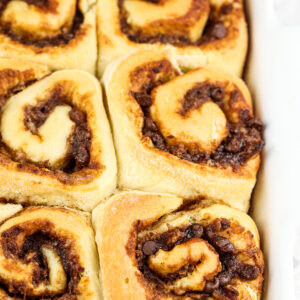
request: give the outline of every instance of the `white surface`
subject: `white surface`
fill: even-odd
[[[294,272],[296,288],[295,287],[296,299],[300,299],[300,227],[299,229],[296,236],[294,250]]]
[[[300,223],[299,169],[300,165],[299,155],[300,147],[300,27],[284,25],[276,10],[276,0],[247,0],[252,35],[251,50],[247,79],[255,99],[257,111],[266,125],[265,137],[266,143],[263,165],[254,197],[253,208],[253,215],[260,229],[266,260],[265,300],[291,300],[296,299],[293,260],[293,242]],[[288,5],[296,0],[283,0],[284,4]]]
[[[274,0],[274,9],[279,21],[283,24],[293,26],[300,26],[300,20],[299,16],[300,8],[300,0]]]

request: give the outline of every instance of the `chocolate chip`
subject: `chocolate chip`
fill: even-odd
[[[222,231],[225,230],[230,227],[231,223],[228,219],[222,218],[221,221],[221,229]]]
[[[192,229],[191,227],[193,234],[193,236],[197,238],[201,238],[203,234],[203,230],[204,231],[202,226],[198,224],[196,224],[192,225]]]
[[[157,131],[158,129],[154,121],[150,118],[145,118],[144,128],[152,131]]]
[[[222,286],[224,286],[230,283],[232,279],[233,276],[231,272],[227,271],[221,271],[223,272],[219,273],[218,277],[219,281],[219,285]]]
[[[222,5],[221,9],[221,13],[224,14],[229,14],[231,13],[233,9],[233,5],[231,4],[226,4]]]
[[[254,280],[258,277],[260,272],[258,268],[258,267],[251,265],[247,264],[243,264],[239,270],[238,273],[242,279],[247,280]]]
[[[156,242],[154,241],[149,241],[145,242],[142,248],[143,253],[148,256],[156,253],[158,249],[158,246]]]
[[[213,240],[213,239],[215,236],[214,230],[214,226],[215,225],[212,224],[208,225],[205,229],[205,233],[208,239],[209,240]]]
[[[239,272],[239,271],[243,266],[243,262],[240,261],[236,256],[231,254],[226,254],[228,255],[224,256],[223,261],[224,266],[226,266],[226,269],[232,273]]]
[[[210,95],[212,99],[218,101],[222,101],[224,97],[225,93],[224,88],[216,86],[214,86],[210,88]]]
[[[131,92],[131,93],[139,104],[140,106],[144,107],[148,107],[152,105],[152,97],[146,93]]]
[[[223,23],[221,22],[217,22],[219,23],[216,23],[212,26],[210,34],[217,39],[221,39],[225,37],[227,34],[227,30]]]
[[[215,247],[217,247],[219,251],[223,252],[224,253],[233,253],[233,254],[237,253],[237,251],[233,244],[226,238],[222,236],[214,236],[213,240],[212,241]]]

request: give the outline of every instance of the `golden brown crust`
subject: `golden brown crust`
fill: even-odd
[[[63,208],[31,207],[24,209],[18,207],[19,212],[1,220],[0,227],[0,278],[1,282],[0,293],[0,299],[22,299],[26,297],[36,297],[40,298],[51,297],[60,297],[68,299],[98,299],[102,296],[97,278],[98,268],[98,259],[96,255],[96,250],[93,231],[91,227],[89,214]],[[12,210],[11,205],[1,205],[1,211]]]
[[[104,81],[113,128],[115,143],[119,160],[119,186],[126,188],[131,188],[154,192],[169,192],[188,198],[192,198],[201,196],[224,201],[230,205],[246,211],[248,209],[251,192],[256,180],[256,175],[260,162],[259,151],[255,151],[242,162],[240,154],[234,154],[229,161],[224,160],[227,154],[219,152],[226,140],[230,128],[228,124],[239,124],[242,112],[247,113],[253,119],[251,97],[245,84],[239,79],[229,74],[225,74],[214,68],[206,68],[192,71],[184,75],[179,75],[180,71],[176,66],[176,62],[170,53],[144,52],[133,54],[111,65],[107,70],[104,76]],[[209,83],[213,87],[217,84],[225,93],[223,104],[209,103],[201,105],[185,115],[181,115],[182,100],[187,92],[194,87],[203,84]],[[211,159],[207,160],[200,158],[196,162],[192,154],[196,147],[202,149]],[[153,124],[147,125],[149,117],[156,122],[161,133],[157,135],[156,129],[150,130]],[[193,124],[201,124],[203,118],[211,123],[211,133],[207,131],[207,121],[202,132],[201,125],[197,126]],[[180,155],[180,150],[183,145],[190,149],[183,153],[192,157]],[[146,107],[147,101],[151,101],[150,108]],[[260,140],[257,150],[262,146],[262,140]],[[219,121],[221,117],[221,125],[215,126]],[[208,111],[203,113],[204,105]]]
[[[165,235],[163,240],[167,241],[167,235],[176,229],[184,228],[193,224],[199,224],[205,229],[204,234],[209,226],[216,226],[220,220],[225,220],[226,230],[220,229],[219,235],[230,243],[238,250],[238,260],[248,265],[253,265],[257,273],[251,280],[233,279],[227,288],[232,288],[239,292],[237,299],[260,299],[262,290],[263,257],[259,247],[259,236],[255,225],[251,218],[238,210],[210,202],[200,202],[187,209],[180,210],[183,199],[174,196],[131,191],[118,194],[111,198],[107,203],[96,208],[93,212],[93,224],[96,231],[96,240],[98,247],[101,264],[100,278],[105,299],[158,299],[193,299],[190,291],[181,295],[168,292],[153,282],[144,270],[139,259],[141,252],[147,253],[148,261],[151,256],[151,249],[140,248],[139,242],[145,243],[149,239],[158,243],[159,237]],[[198,241],[208,238],[202,235],[202,238],[185,240],[178,243],[182,248],[188,247],[189,241]],[[211,299],[221,299],[216,291]],[[212,258],[217,248],[213,245],[214,251],[206,258]],[[165,267],[164,261],[156,267],[161,268]],[[165,255],[170,255],[175,248],[173,247]],[[179,251],[174,260],[184,253]],[[177,269],[176,262],[173,261],[172,267]],[[115,273],[119,274],[113,278],[109,275]],[[187,281],[192,281],[190,274]],[[157,256],[159,252],[155,251]]]
[[[45,64],[53,70],[71,68],[81,69],[94,74],[97,55],[96,26],[94,0],[66,0],[58,2],[54,0],[43,2],[21,1],[14,3],[9,0],[3,2],[0,7],[0,48],[2,57],[18,57]],[[85,55],[88,51],[89,55]]]
[[[191,0],[185,1],[177,0],[154,3],[143,1],[132,2],[124,0],[114,0],[98,2],[97,15],[98,24],[99,52],[100,57],[98,67],[98,74],[102,75],[107,65],[114,60],[127,54],[137,50],[163,51],[170,48],[177,57],[180,66],[184,69],[192,69],[209,65],[218,65],[222,70],[241,76],[248,46],[248,36],[242,0],[234,1],[235,0],[215,1]]]
[[[64,205],[89,210],[111,193],[115,187],[116,175],[116,164],[110,130],[101,99],[102,99],[99,83],[90,75],[82,71],[61,71],[51,74],[46,68],[20,60],[2,59],[0,63],[0,79],[2,83],[0,93],[2,114],[1,119],[1,127],[2,139],[0,159],[0,176],[3,183],[0,193],[0,198],[13,199],[18,202],[43,203],[50,205]],[[61,133],[55,132],[51,126],[51,121],[61,127]],[[10,113],[18,117],[18,121],[11,124],[12,119]],[[72,111],[77,120],[69,116]],[[27,123],[31,125],[31,129],[27,127]],[[27,110],[32,110],[29,116]],[[32,125],[36,132],[32,132]],[[50,108],[46,108],[49,102]],[[48,140],[51,146],[47,146]]]

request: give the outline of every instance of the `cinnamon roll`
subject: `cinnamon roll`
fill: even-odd
[[[35,204],[62,205],[86,210],[90,210],[111,193],[116,183],[116,165],[114,151],[110,129],[103,105],[100,86],[97,80],[91,74],[77,70],[70,70],[58,71],[51,74],[47,68],[25,62],[21,60],[4,59],[0,61],[0,109],[1,113],[0,122],[0,198],[11,199],[20,203],[27,202]]]
[[[73,68],[85,70],[91,73],[95,73],[97,54],[96,21],[96,14],[95,10],[96,0],[49,0],[45,1],[35,0],[2,0],[0,3],[0,52],[2,57],[18,57],[45,64],[51,69],[58,69]]]
[[[19,206],[15,208],[19,212],[1,221],[0,226],[0,299],[73,299],[96,300],[101,298],[101,292],[98,277],[99,267],[96,246],[94,240],[94,235],[89,214],[63,208],[35,207],[23,208]],[[12,205],[1,205],[0,210],[5,212],[7,207],[10,213]]]
[[[248,215],[236,209],[206,200],[183,205],[183,199],[169,195],[144,193],[131,191],[116,195],[103,205],[96,208],[93,212],[93,222],[95,230],[101,265],[100,277],[105,300],[130,299],[218,299],[222,300],[253,299],[260,299],[262,292],[264,261],[260,247],[259,236],[255,223]]]
[[[177,57],[182,68],[189,69],[211,65],[217,65],[225,71],[241,76],[248,46],[248,35],[242,0],[140,0],[136,1],[130,0],[111,0],[109,1],[98,1],[97,16],[98,21],[99,61],[98,69],[100,76],[109,63],[117,58],[137,50],[162,51],[166,49],[171,49]]]
[[[256,175],[260,162],[260,152],[264,144],[262,133],[263,125],[261,121],[254,117],[250,93],[244,82],[237,77],[211,67],[199,69],[182,74],[174,58],[167,53],[142,51],[131,55],[111,64],[104,75],[104,81],[117,152],[119,167],[119,187],[135,189],[153,192],[168,192],[187,198],[200,197],[211,198],[224,201],[231,206],[247,211],[252,190],[256,181]]]

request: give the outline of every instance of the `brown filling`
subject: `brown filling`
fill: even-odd
[[[175,34],[171,32],[167,34],[156,34],[152,35],[147,33],[144,33],[142,29],[134,28],[127,22],[128,14],[125,9],[123,4],[125,0],[118,0],[119,11],[120,25],[121,30],[128,38],[130,40],[137,43],[157,43],[170,44],[178,46],[195,45],[199,45],[216,41],[225,38],[228,34],[228,29],[225,25],[223,21],[221,20],[224,15],[230,14],[233,9],[232,4],[224,4],[219,11],[211,5],[210,15],[208,20],[203,34],[201,38],[197,42],[192,42],[187,36],[183,35]],[[145,0],[145,1],[157,4],[161,1],[158,0]]]
[[[260,152],[264,145],[263,136],[263,124],[258,118],[254,118],[249,110],[240,109],[238,112],[239,122],[237,123],[229,121],[231,116],[227,115],[228,136],[215,151],[211,154],[204,152],[199,149],[190,150],[185,144],[169,145],[151,116],[150,110],[153,100],[151,96],[151,92],[154,87],[160,84],[160,82],[152,82],[142,88],[140,92],[131,92],[134,97],[141,107],[144,113],[144,123],[143,132],[144,136],[149,137],[156,148],[170,153],[180,158],[196,163],[205,163],[210,162],[213,166],[222,165],[228,165],[235,167],[245,165],[248,159]],[[211,101],[217,104],[226,114],[224,101],[225,91],[223,87],[206,83],[202,83],[196,85],[186,93],[182,102],[182,107],[179,112],[183,117],[187,115],[190,110],[197,109],[207,101]],[[242,97],[239,91],[235,91],[230,95],[231,99],[230,101],[233,105],[238,98]]]
[[[195,299],[203,299],[214,296],[218,298],[222,296],[231,299],[237,299],[238,293],[235,289],[229,286],[233,279],[248,280],[256,280],[260,273],[260,269],[256,266],[244,263],[237,258],[238,251],[228,239],[218,234],[231,226],[230,220],[224,219],[216,219],[212,224],[205,226],[198,224],[172,229],[164,233],[156,235],[150,233],[138,240],[136,251],[136,258],[138,263],[138,267],[148,281],[152,283],[157,288],[163,291],[167,291],[167,286],[172,284],[174,280],[184,277],[194,270],[196,266],[190,264],[183,266],[180,270],[165,277],[161,277],[149,268],[147,262],[149,256],[155,254],[160,248],[168,252],[177,245],[184,243],[190,239],[195,238],[200,238],[210,243],[218,253],[220,261],[222,265],[222,271],[211,281],[207,281],[203,292],[193,292],[187,291],[183,296],[189,296]]]
[[[41,163],[36,163],[29,161],[24,153],[17,153],[8,147],[2,140],[0,134],[0,163],[6,165],[13,161],[19,163],[15,166],[19,172],[29,172],[34,174],[38,174],[42,176],[49,176],[55,178],[64,184],[78,184],[90,182],[102,171],[103,166],[91,157],[90,153],[92,133],[88,127],[85,113],[79,111],[69,100],[70,96],[66,95],[63,81],[57,85],[46,99],[42,99],[41,103],[36,108],[32,107],[27,107],[29,121],[24,120],[25,126],[33,133],[37,132],[38,127],[42,125],[50,112],[59,103],[67,104],[73,108],[69,115],[75,124],[75,130],[69,140],[69,150],[66,158],[67,164],[63,169],[53,169],[47,167],[47,162]],[[3,84],[0,90],[0,110],[6,103],[10,97],[19,92],[36,81],[33,70],[20,71],[9,69],[5,69],[0,72],[0,80]],[[38,113],[38,118],[33,114]],[[52,98],[48,104],[45,103]]]
[[[13,82],[15,78],[22,79],[23,77],[27,78],[23,80],[19,80],[19,83],[6,90],[6,88],[4,93],[0,93],[0,108],[6,103],[9,98],[15,94],[16,94],[32,84],[36,81],[34,74],[31,70],[29,70],[22,72],[17,70],[9,69],[2,69],[0,72],[0,82],[4,87],[8,82],[12,81]]]
[[[63,170],[69,173],[78,171],[88,166],[90,159],[91,135],[87,122],[86,113],[77,108],[72,106],[72,109],[69,114],[70,118],[75,124],[75,128],[69,142],[68,156],[66,158],[69,162]],[[26,128],[34,134],[38,135],[38,130],[40,126],[42,126],[52,111],[59,105],[70,105],[70,101],[67,101],[61,91],[54,89],[50,97],[47,102],[42,102],[36,106],[29,106],[25,107],[25,116],[24,123]],[[26,162],[26,156],[22,158],[16,156],[15,159],[19,162]]]
[[[47,38],[36,39],[29,35],[20,36],[15,32],[8,26],[4,26],[0,27],[0,33],[7,35],[11,39],[25,45],[31,45],[35,46],[39,48],[43,48],[47,46],[57,46],[64,45],[68,44],[71,40],[75,38],[77,33],[79,30],[83,22],[84,18],[81,12],[77,6],[76,12],[71,30],[65,33],[63,28],[61,28],[61,33],[55,37]],[[50,1],[44,0],[46,1],[40,0],[26,0],[25,2],[50,11],[54,9],[50,4]],[[0,17],[3,12],[8,4],[11,0],[2,0],[0,3]]]
[[[45,282],[47,284],[49,281],[49,269],[52,266],[48,266],[41,251],[42,246],[46,246],[54,250],[60,258],[68,280],[67,287],[63,294],[48,293],[44,294],[42,298],[53,299],[77,299],[79,292],[77,287],[84,270],[84,268],[80,265],[78,255],[72,252],[73,244],[64,237],[55,233],[53,224],[48,221],[41,221],[41,223],[31,224],[24,227],[17,225],[3,232],[1,236],[1,244],[5,257],[20,260],[23,264],[28,264],[33,262],[37,263],[33,272],[32,284],[36,286],[41,283]],[[36,297],[29,297],[26,293],[26,284],[11,280],[5,280],[0,277],[0,288],[3,288],[10,297],[15,297],[18,299],[36,299]],[[18,245],[17,241],[20,240],[19,235],[24,234],[24,231],[33,232],[35,233],[27,234],[22,245]],[[42,229],[32,230],[32,225]]]
[[[92,137],[90,130],[88,127],[86,113],[75,107],[71,103],[63,92],[60,85],[52,91],[50,96],[46,102],[42,102],[36,106],[25,106],[25,116],[24,123],[26,129],[31,131],[32,134],[38,135],[38,130],[40,126],[42,126],[56,106],[63,105],[68,105],[73,107],[69,114],[71,120],[75,123],[75,127],[73,133],[68,141],[69,145],[67,156],[65,159],[68,162],[62,171],[68,173],[73,173],[81,170],[89,166],[90,160],[91,137]],[[13,160],[22,164],[27,163],[31,163],[40,167],[47,167],[47,162],[41,162],[37,164],[32,162],[27,158],[25,153],[21,154],[10,149],[7,145],[0,141],[0,153],[4,154]]]
[[[72,121],[76,124],[74,132],[70,140],[70,146],[68,151],[70,156],[72,157],[73,163],[69,164],[68,169],[72,171],[75,165],[75,171],[82,169],[88,166],[90,159],[91,135],[90,131],[87,124],[86,114],[80,110],[76,108],[72,108],[70,112],[70,117]]]

